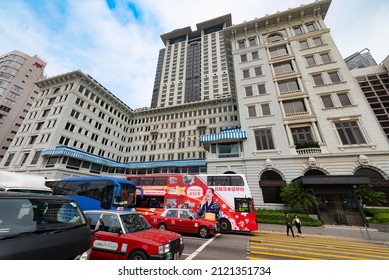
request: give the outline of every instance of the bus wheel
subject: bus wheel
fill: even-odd
[[[220,232],[223,233],[230,233],[231,229],[231,225],[229,221],[226,219],[221,219],[219,220]]]
[[[131,254],[128,259],[131,260],[146,260],[148,259],[146,254],[143,251],[137,250],[132,253]]]
[[[204,226],[202,226],[199,228],[199,232],[198,232],[200,237],[204,238],[208,238],[210,233],[210,232],[208,228]]]
[[[165,223],[161,223],[158,225],[158,229],[165,230],[167,230],[167,227]]]

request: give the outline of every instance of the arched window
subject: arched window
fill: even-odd
[[[264,203],[283,203],[280,197],[280,195],[281,187],[287,183],[282,179],[282,178],[280,174],[272,170],[268,170],[263,173],[262,174],[260,178],[259,185],[261,187],[262,191],[263,199]]]
[[[267,39],[268,44],[269,43],[273,43],[278,41],[282,41],[283,40],[283,36],[279,34],[275,33],[276,34],[270,34]]]

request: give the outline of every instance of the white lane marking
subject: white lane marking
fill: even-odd
[[[204,248],[220,235],[220,233],[217,233],[216,235],[211,238],[206,242],[190,255],[186,258],[184,259],[186,260],[190,260],[197,256]]]

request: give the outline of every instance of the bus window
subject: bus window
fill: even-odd
[[[165,177],[155,177],[153,181],[152,185],[159,186],[163,186],[167,185],[167,178]]]
[[[141,207],[158,208],[163,208],[164,204],[164,197],[162,196],[146,196],[142,198],[144,199],[138,197],[138,198],[136,201],[136,207]]]
[[[152,185],[153,183],[153,178],[151,177],[144,177],[140,178],[138,186],[139,185],[143,186],[146,185]]]
[[[236,198],[234,199],[235,205],[235,211],[238,212],[252,212],[251,205],[251,199],[249,198]]]
[[[243,178],[240,176],[231,176],[230,179],[230,185],[233,186],[244,186],[245,184]]]

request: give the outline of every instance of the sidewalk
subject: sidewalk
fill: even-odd
[[[389,232],[382,232],[375,229],[356,226],[349,226],[327,225],[318,227],[302,227],[302,232],[305,237],[314,236],[321,236],[332,237],[340,239],[349,239],[354,241],[357,240],[376,243],[385,244],[389,244]],[[258,226],[258,232],[269,232],[273,233],[286,234],[286,226],[277,224],[263,224],[259,223]],[[296,235],[297,230],[295,227],[293,229]]]

